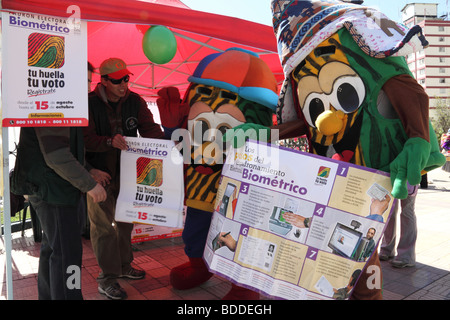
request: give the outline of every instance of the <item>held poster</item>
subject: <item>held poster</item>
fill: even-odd
[[[390,195],[391,187],[390,176],[386,173],[351,164],[258,142],[248,141],[244,147],[229,151],[224,166],[204,254],[204,258],[210,270],[240,285],[279,299],[307,300],[312,299],[348,299],[350,292],[345,289],[352,277],[359,274],[372,254],[384,231],[385,225],[394,207],[394,198]]]
[[[161,239],[181,237],[182,235],[186,213],[186,208],[184,205],[183,212],[183,227],[167,227],[155,225],[141,224],[134,224],[133,230],[131,236],[131,243],[140,243],[155,240]]]
[[[175,228],[152,225],[139,224],[135,224],[131,236],[131,243],[141,243],[149,241],[170,238],[181,237],[183,228]]]
[[[176,228],[183,227],[184,188],[183,177],[183,160],[173,141],[156,139],[125,137],[128,146],[127,150],[121,152],[121,160],[120,191],[117,201],[115,219],[119,221],[137,224],[152,225]]]
[[[87,26],[85,21],[68,17],[63,18],[23,12],[2,12],[2,64],[2,123],[3,127],[78,126],[87,126],[88,122],[87,49]]]

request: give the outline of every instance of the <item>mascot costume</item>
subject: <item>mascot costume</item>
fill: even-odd
[[[233,48],[221,53],[207,55],[198,65],[193,75],[188,78],[190,85],[182,102],[177,88],[169,87],[160,90],[157,102],[165,132],[169,132],[175,128],[188,128],[191,138],[191,158],[185,169],[185,200],[187,209],[185,225],[182,236],[185,246],[185,252],[189,259],[187,263],[171,269],[170,280],[173,288],[183,290],[193,288],[208,280],[212,276],[202,258],[208,233],[225,155],[222,144],[225,139],[234,139],[234,135],[245,134],[250,129],[267,134],[270,130],[278,99],[277,82],[268,65],[253,52]],[[223,299],[227,300],[238,299],[259,299],[259,294],[232,284],[232,289]],[[220,152],[211,152],[211,150],[220,150]],[[226,137],[221,137],[228,130]],[[182,115],[186,115],[183,121]]]
[[[285,76],[277,109],[277,117],[280,128],[280,138],[289,138],[282,133],[289,132],[291,137],[307,134],[310,152],[327,157],[389,172],[393,186],[392,197],[399,199],[407,198],[407,183],[414,185],[419,184],[423,173],[443,165],[443,158],[439,151],[437,139],[429,121],[428,96],[410,73],[404,56],[422,50],[428,45],[420,27],[416,26],[409,30],[405,26],[395,23],[376,10],[361,5],[362,1],[322,1],[272,0],[273,25],[278,44],[278,49]],[[371,274],[362,272],[351,299],[381,299],[381,288],[371,289],[367,287]],[[380,267],[377,250],[367,263]]]

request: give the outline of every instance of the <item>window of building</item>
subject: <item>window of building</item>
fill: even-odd
[[[445,52],[445,47],[439,47],[439,52]]]
[[[439,68],[439,73],[445,73],[445,68]]]
[[[445,31],[444,26],[439,26],[438,28],[439,32],[441,32]]]
[[[440,78],[439,81],[439,83],[444,84],[446,81],[446,79],[444,78]]]
[[[444,42],[445,40],[445,38],[443,37],[439,37],[439,42]]]
[[[440,63],[445,63],[445,58],[444,57],[440,57],[439,60]]]

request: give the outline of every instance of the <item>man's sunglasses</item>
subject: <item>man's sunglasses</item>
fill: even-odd
[[[119,79],[114,79],[107,77],[107,80],[112,81],[110,82],[116,85],[121,84],[123,80],[126,83],[128,83],[130,78],[129,75],[127,75]]]

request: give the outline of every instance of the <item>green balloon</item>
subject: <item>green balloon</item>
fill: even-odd
[[[171,30],[164,26],[151,26],[145,33],[142,41],[142,45],[143,51],[146,57],[152,62],[156,64],[164,64],[172,60],[176,53],[177,49],[177,44],[176,39],[174,35]]]

